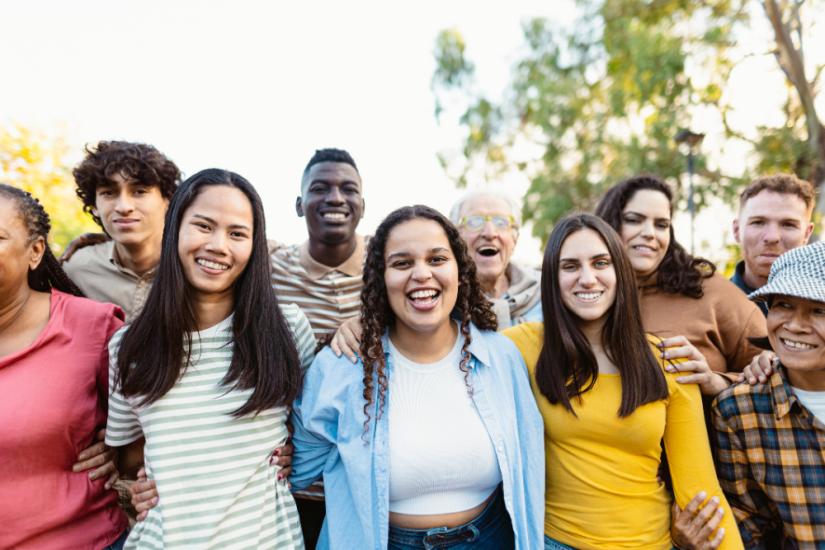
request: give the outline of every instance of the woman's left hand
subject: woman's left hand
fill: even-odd
[[[294,452],[294,447],[289,440],[283,446],[275,449],[270,458],[270,464],[279,466],[279,470],[277,476],[279,480],[288,478],[291,473],[292,456]]]
[[[117,452],[105,444],[105,429],[102,429],[97,432],[94,442],[80,453],[77,458],[77,462],[72,466],[72,472],[80,472],[90,470],[89,475],[90,480],[94,480],[108,476],[105,486],[106,489],[110,489],[119,478],[119,473],[116,466],[117,458]]]
[[[676,336],[662,340],[659,344],[662,358],[666,360],[665,370],[672,373],[681,372],[687,372],[691,374],[677,378],[677,382],[684,384],[697,384],[704,395],[714,396],[729,386],[726,379],[712,370],[701,352],[683,336]]]

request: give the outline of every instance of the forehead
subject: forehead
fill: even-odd
[[[476,215],[490,215],[494,214],[505,215],[512,215],[511,209],[508,201],[501,197],[493,195],[482,195],[471,196],[462,204],[461,211],[461,216]]]
[[[10,197],[0,194],[0,229],[7,231],[14,229],[19,229],[26,230],[26,226],[22,217],[19,205],[16,200]]]
[[[779,193],[769,190],[764,190],[749,198],[744,204],[741,209],[741,217],[792,218],[799,219],[805,221],[809,220],[810,214],[804,200],[795,194],[783,193]]]
[[[343,184],[348,182],[355,183],[361,188],[361,180],[360,176],[354,167],[347,163],[335,162],[320,162],[312,166],[303,179],[303,184],[306,185],[315,181],[322,181],[328,183]]]
[[[385,257],[395,254],[409,254],[413,255],[425,253],[435,248],[444,248],[451,250],[449,240],[442,226],[433,220],[417,218],[400,223],[390,230],[385,247]]]
[[[253,214],[252,205],[247,197],[240,189],[226,185],[211,185],[203,187],[186,210],[185,215],[195,216],[200,215],[208,217],[219,222],[224,222],[228,224],[242,224],[248,226],[252,226]]]
[[[670,218],[670,204],[666,195],[658,191],[647,189],[642,189],[634,193],[625,206],[624,211],[631,211],[641,213],[651,217],[662,218]]]
[[[596,255],[605,254],[610,254],[606,244],[599,233],[589,228],[585,228],[576,231],[568,236],[562,244],[560,254],[561,258],[589,258]]]

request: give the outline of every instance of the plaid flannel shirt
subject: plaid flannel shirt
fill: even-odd
[[[767,548],[772,545],[765,539],[772,533],[781,535],[783,548],[825,549],[825,424],[802,405],[787,382],[784,368],[780,367],[771,377],[768,383],[751,386],[745,383],[734,386],[720,393],[713,405],[713,415],[718,441],[717,467],[719,480],[734,513],[746,548]]]

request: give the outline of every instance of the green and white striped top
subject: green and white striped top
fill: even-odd
[[[230,390],[222,384],[232,359],[232,320],[231,316],[212,327],[192,334],[191,363],[179,381],[166,395],[146,407],[138,407],[139,398],[124,398],[115,388],[114,377],[118,347],[124,330],[117,331],[110,342],[110,392],[106,442],[113,447],[123,446],[145,436],[144,460],[148,476],[156,481],[160,503],[130,532],[125,549],[304,549],[303,541],[295,503],[285,480],[277,481],[277,467],[269,464],[270,454],[286,441],[288,409],[281,407],[241,418],[232,417],[231,413],[247,401],[252,390]],[[296,305],[282,305],[281,309],[292,331],[304,370],[311,364],[316,344],[308,320]]]

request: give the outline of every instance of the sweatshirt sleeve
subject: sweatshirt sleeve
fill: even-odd
[[[664,442],[677,503],[682,509],[699,491],[705,491],[709,498],[715,496],[720,499],[720,506],[725,510],[720,526],[725,529],[725,535],[720,548],[724,550],[741,549],[743,546],[733,514],[717,479],[711,454],[703,413],[701,397],[698,386],[677,384],[673,375],[666,374],[669,392]]]

